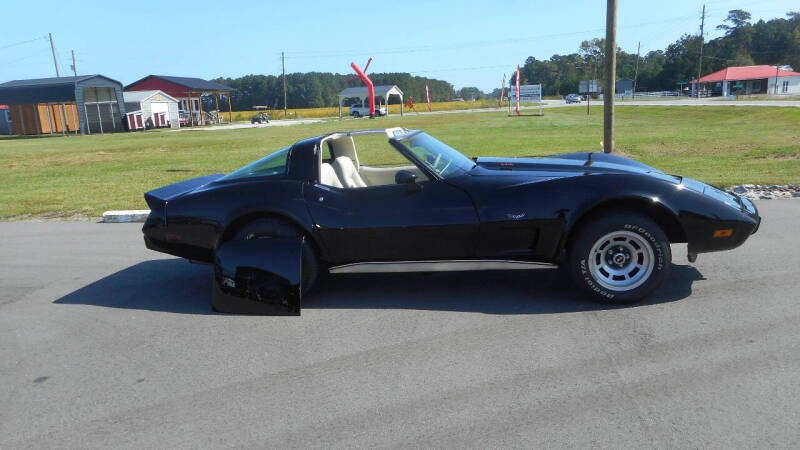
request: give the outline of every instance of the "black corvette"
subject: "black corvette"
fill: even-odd
[[[297,142],[231,173],[200,177],[159,188],[144,194],[151,212],[143,228],[145,243],[151,249],[214,265],[212,304],[218,311],[269,314],[299,314],[301,295],[309,290],[322,272],[366,272],[512,269],[552,263],[565,267],[576,284],[602,301],[624,303],[639,300],[655,290],[667,278],[671,260],[670,243],[688,243],[689,260],[694,261],[698,253],[732,249],[742,244],[759,226],[760,218],[754,205],[748,200],[691,179],[670,175],[624,157],[600,153],[576,153],[540,158],[469,158],[423,132],[397,129],[334,133]]]

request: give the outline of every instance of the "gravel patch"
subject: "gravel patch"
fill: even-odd
[[[764,185],[745,184],[735,186],[731,189],[734,193],[752,200],[787,199],[796,198],[800,198],[800,186],[794,185]]]

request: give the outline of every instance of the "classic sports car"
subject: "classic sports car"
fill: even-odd
[[[208,175],[159,188],[144,194],[151,212],[142,230],[147,248],[214,265],[212,304],[217,311],[265,314],[300,314],[300,300],[322,272],[473,270],[531,268],[538,264],[563,265],[577,285],[599,300],[622,303],[639,300],[654,291],[668,276],[671,259],[670,243],[688,242],[688,260],[694,261],[698,253],[731,249],[742,244],[759,226],[760,218],[754,205],[748,200],[694,180],[666,174],[631,159],[604,153],[575,153],[548,157],[471,159],[422,131],[392,129],[334,133],[302,140],[226,175]]]

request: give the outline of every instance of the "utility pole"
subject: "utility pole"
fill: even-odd
[[[700,48],[698,66],[698,70],[697,81],[695,85],[696,98],[700,98],[700,80],[702,69],[703,48],[704,40],[704,29],[705,9],[705,5],[704,3],[702,11],[700,31]]]
[[[776,63],[776,72],[774,88],[774,94],[777,95],[778,93],[778,86],[779,68],[780,68],[779,64]]]
[[[71,50],[72,59],[72,63],[71,68],[73,72],[74,76],[78,77],[77,76],[76,64],[74,50]]]
[[[640,56],[640,42],[638,42],[637,47],[637,57],[635,65],[635,73],[633,86],[633,90],[632,99],[636,100],[635,99],[635,96],[637,84],[638,74],[638,68]]]
[[[53,38],[52,33],[48,33],[51,49],[54,65],[57,77],[60,77],[55,51]]]
[[[284,52],[281,53],[282,67],[283,86],[284,108],[284,120],[287,116],[287,87],[286,83],[285,64],[285,59]]]
[[[603,149],[604,153],[611,153],[614,148],[614,111],[615,89],[616,65],[616,36],[617,14],[617,0],[607,0],[606,39],[605,59],[606,79],[603,99],[604,101],[604,130]]]

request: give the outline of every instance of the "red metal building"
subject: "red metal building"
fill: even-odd
[[[229,99],[233,89],[228,86],[198,78],[155,75],[149,75],[124,87],[125,92],[136,91],[160,90],[178,100],[179,104],[179,113],[181,124],[190,125],[203,124],[220,122],[219,99],[221,95]],[[204,111],[201,96],[213,96],[216,110]],[[230,101],[228,101],[229,122],[231,119]]]

